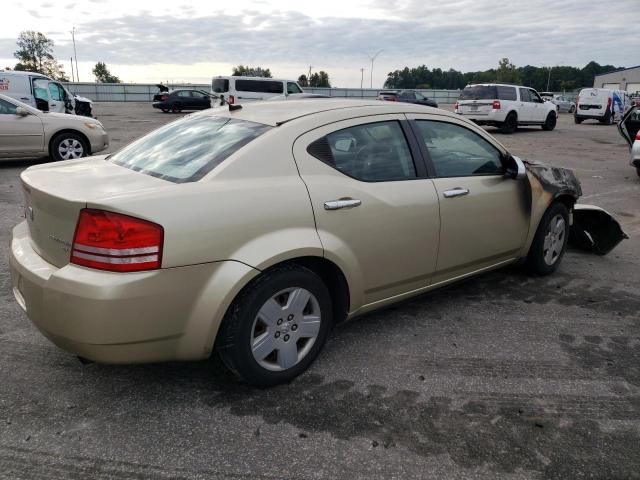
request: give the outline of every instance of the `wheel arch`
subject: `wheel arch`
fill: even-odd
[[[85,143],[86,149],[87,147],[87,152],[88,156],[91,155],[91,143],[86,135],[78,130],[75,130],[70,128],[66,128],[58,131],[53,134],[50,138],[48,144],[48,151],[50,156],[52,154],[52,150],[53,144],[57,138],[63,134],[67,133],[71,133],[77,135],[82,138]]]

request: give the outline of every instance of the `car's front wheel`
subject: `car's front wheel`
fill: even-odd
[[[64,132],[57,135],[52,141],[50,147],[50,155],[56,161],[76,159],[84,157],[89,155],[89,148],[85,139],[79,135],[71,132]]]
[[[555,202],[548,209],[543,216],[540,222],[528,254],[527,261],[527,267],[531,273],[539,275],[547,275],[554,272],[558,267],[566,250],[569,234],[569,213],[567,208],[563,203]]]
[[[542,125],[542,129],[546,131],[551,131],[555,128],[557,120],[557,116],[553,112],[549,112],[546,119],[544,124]]]
[[[217,337],[216,347],[225,365],[246,383],[261,386],[271,386],[288,382],[305,371],[318,355],[324,344],[332,322],[332,305],[329,291],[319,276],[304,267],[287,266],[268,271],[250,283],[234,301],[226,315]]]

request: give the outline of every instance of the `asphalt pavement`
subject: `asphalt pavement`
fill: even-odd
[[[494,479],[607,479],[640,478],[640,191],[640,179],[628,164],[628,149],[613,127],[590,122],[575,126],[571,116],[563,113],[554,132],[531,127],[496,137],[516,155],[574,169],[583,184],[583,203],[600,205],[616,216],[630,237],[604,258],[571,249],[556,274],[542,278],[529,277],[516,267],[490,273],[337,326],[315,365],[293,383],[271,389],[254,389],[238,383],[216,359],[202,362],[127,366],[85,364],[49,343],[32,325],[13,298],[7,260],[12,227],[24,217],[19,172],[38,161],[0,161],[0,479],[54,479]],[[179,116],[153,110],[149,104],[96,103],[95,111],[112,136],[112,150]]]

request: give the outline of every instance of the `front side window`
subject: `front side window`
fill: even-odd
[[[449,123],[435,121],[417,120],[418,130],[427,148],[435,170],[436,177],[457,177],[481,175],[503,175],[503,170],[500,152],[488,142],[477,134],[464,127]]]
[[[417,177],[412,157],[405,136],[398,121],[388,121],[365,124],[351,127],[331,133],[312,143],[307,149],[310,154],[347,175],[359,180],[369,182],[392,181],[412,179]]]
[[[520,88],[520,93],[521,101],[524,102],[531,102],[532,100],[530,94],[530,90],[525,88]]]
[[[58,85],[53,83],[49,83],[48,87],[51,100],[58,101],[63,101],[64,99],[64,93],[62,89]]]
[[[529,90],[529,93],[531,101],[537,103],[543,103],[543,101],[541,98],[538,94],[538,93],[533,90]]]
[[[127,146],[118,152],[107,157],[108,161],[139,172],[177,183],[197,181],[235,152],[271,128],[267,125],[241,120],[206,115],[202,116],[186,117],[156,130]]]
[[[295,83],[293,82],[288,82],[287,85],[287,93],[290,94],[296,94],[303,93],[299,86]]]
[[[6,101],[2,99],[0,99],[0,114],[14,114],[16,113],[16,109],[17,107],[11,103]]]

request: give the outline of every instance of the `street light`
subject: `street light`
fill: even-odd
[[[383,52],[383,49],[380,49],[376,54],[372,56],[368,56],[371,61],[370,84],[370,88],[372,88],[373,70],[374,62],[378,55]]]
[[[364,68],[360,68],[361,74],[361,83],[360,88],[362,91],[363,85],[363,76]]]
[[[79,75],[77,61],[76,47],[75,38],[75,26],[74,26],[71,32],[72,36],[74,51],[75,64],[76,68],[75,69],[76,77],[76,81],[79,82]]]

